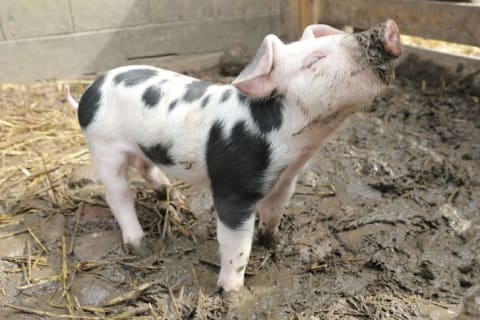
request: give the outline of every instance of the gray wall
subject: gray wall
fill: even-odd
[[[247,47],[256,48],[263,37],[269,33],[281,33],[282,26],[280,11],[281,0],[0,0],[0,82],[9,82],[40,79],[62,78],[102,72],[113,67],[128,64],[144,63],[161,64],[163,60],[172,61],[199,61],[202,65],[215,58],[236,39],[240,39]]]

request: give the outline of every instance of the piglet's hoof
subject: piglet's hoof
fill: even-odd
[[[260,229],[257,234],[256,239],[258,244],[268,249],[275,249],[278,244],[278,234],[276,233],[270,232]]]
[[[221,290],[220,292],[224,302],[227,306],[234,307],[240,304],[240,303],[242,299],[248,291],[249,290],[244,287],[240,288],[240,289],[232,291],[228,291]]]
[[[149,241],[145,238],[142,238],[142,239],[139,245],[135,245],[128,243],[124,244],[124,249],[127,253],[140,257],[146,257],[150,256],[153,252],[153,247],[151,241]]]

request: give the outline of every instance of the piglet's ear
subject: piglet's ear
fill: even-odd
[[[301,38],[300,37],[300,41],[314,39],[314,38],[318,38],[324,36],[341,34],[345,33],[343,31],[339,30],[327,25],[321,24],[317,24],[313,25],[310,25],[306,27]]]
[[[275,35],[267,35],[264,39],[254,58],[253,59],[232,83],[238,90],[249,96],[256,98],[260,98],[269,95],[272,91],[276,89],[277,85],[271,75],[273,69],[275,58],[284,45]]]

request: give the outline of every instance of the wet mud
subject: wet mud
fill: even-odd
[[[381,79],[387,83],[390,83],[394,78],[394,63],[393,59],[398,58],[385,50],[385,30],[386,26],[385,23],[381,23],[372,28],[354,35],[359,44],[360,50],[361,60],[366,60],[365,67],[374,67],[373,69],[379,77]]]
[[[43,199],[25,199],[9,209],[21,223],[0,230],[0,319],[49,319],[61,314],[92,319],[129,319],[135,317],[169,319],[453,319],[464,312],[461,319],[479,319],[480,274],[480,104],[470,80],[411,57],[397,69],[397,78],[366,112],[352,116],[344,130],[320,150],[300,179],[294,196],[284,211],[278,245],[271,251],[255,244],[247,270],[246,285],[242,292],[226,295],[218,291],[216,283],[219,266],[215,233],[215,217],[210,196],[206,191],[185,185],[176,187],[186,197],[185,205],[167,203],[144,182],[133,174],[133,183],[139,216],[154,252],[145,257],[127,255],[121,245],[119,229],[103,199],[103,191],[87,168],[78,168],[67,183],[81,197],[89,196],[89,203],[79,202],[70,207],[58,208]],[[44,257],[29,264],[17,257],[44,250],[26,233],[11,234],[30,226],[45,248]],[[220,77],[214,71],[200,75],[203,79],[229,82],[231,78]],[[24,278],[29,271],[34,279],[45,279],[44,283],[28,284]],[[37,208],[31,214],[21,207]]]

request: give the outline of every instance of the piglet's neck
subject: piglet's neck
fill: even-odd
[[[292,135],[302,131],[303,129],[307,127],[313,122],[322,117],[322,113],[317,110],[309,105],[300,97],[293,95],[287,95],[286,99],[287,111],[291,120],[291,125]]]
[[[301,99],[297,98],[298,99],[287,99],[288,108],[292,121],[292,137],[300,137],[304,136],[315,141],[314,145],[322,144],[333,132],[340,127],[349,116],[360,109],[358,105],[348,104],[336,107],[334,110],[330,110],[317,107],[313,108],[305,103]]]

